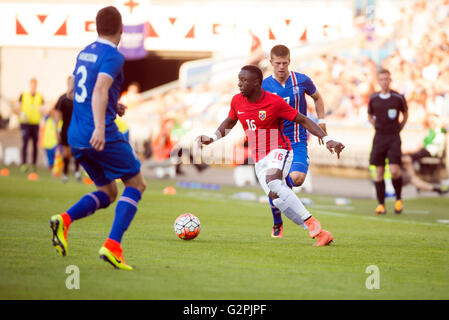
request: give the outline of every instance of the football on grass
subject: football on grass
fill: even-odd
[[[199,235],[200,231],[200,222],[198,218],[194,215],[190,213],[184,213],[176,218],[174,225],[175,232],[180,239],[186,240],[190,240],[195,238]]]

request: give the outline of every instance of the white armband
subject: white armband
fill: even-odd
[[[330,140],[334,140],[328,136],[324,136],[323,138],[322,136],[322,139],[325,145],[326,144],[328,143],[326,142],[332,141]]]
[[[318,124],[326,124],[326,123],[325,119],[318,119]]]

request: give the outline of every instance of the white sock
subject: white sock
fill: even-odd
[[[295,201],[290,195],[287,199],[287,202],[279,198],[273,200],[273,204],[279,208],[291,221],[300,226],[304,229],[308,231],[308,227],[305,225],[304,220],[311,216],[307,209],[303,205],[297,197],[293,194],[297,201]]]
[[[283,212],[285,216],[286,216],[292,221],[296,224],[303,228],[303,229],[308,230],[308,228],[303,219],[296,213],[290,208],[288,208]]]
[[[291,209],[290,214],[294,213],[300,216],[303,221],[310,217],[311,215],[293,191],[284,183],[279,180],[273,180],[268,183],[268,186],[271,191],[277,194],[282,201],[277,201],[273,200],[273,203],[282,211],[287,214],[285,211],[289,208]],[[280,205],[276,205],[276,201],[278,204]]]

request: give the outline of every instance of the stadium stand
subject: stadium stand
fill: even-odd
[[[333,134],[345,141],[351,141],[351,146],[340,162],[334,162],[312,143],[310,147],[314,163],[320,165],[335,165],[359,168],[366,168],[368,164],[367,157],[369,150],[366,141],[372,138],[372,131],[367,119],[367,105],[369,97],[376,89],[376,69],[381,66],[390,70],[394,76],[392,87],[406,97],[410,108],[410,116],[405,133],[415,140],[422,130],[421,120],[427,112],[437,113],[445,122],[449,122],[449,42],[447,32],[449,6],[448,1],[437,1],[433,2],[417,1],[411,6],[397,7],[395,19],[388,18],[381,7],[373,22],[363,16],[355,18],[357,33],[353,38],[325,44],[320,43],[306,44],[292,50],[292,69],[309,75],[324,94],[328,125]],[[232,59],[210,59],[185,63],[181,69],[180,80],[148,93],[143,93],[146,100],[139,109],[136,120],[155,123],[151,125],[136,125],[140,132],[136,138],[140,137],[139,144],[152,135],[150,127],[157,128],[166,115],[170,115],[184,131],[183,136],[176,139],[180,144],[189,145],[200,128],[213,130],[227,114],[230,101],[233,95],[238,92],[235,79],[239,69],[245,62],[245,57],[237,57]],[[269,61],[265,59],[258,64],[267,75],[270,71]],[[237,131],[231,139],[241,139],[242,132]],[[354,129],[359,139],[353,141]],[[145,126],[145,135],[140,129]],[[144,119],[141,112],[149,116]]]

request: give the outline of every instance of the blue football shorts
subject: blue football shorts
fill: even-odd
[[[292,163],[290,168],[290,172],[301,172],[307,174],[310,160],[309,159],[307,149],[307,143],[305,142],[301,142],[297,143],[293,143],[292,145],[293,157]]]
[[[72,154],[79,162],[89,176],[94,182],[96,186],[103,186],[108,184],[117,179],[128,180],[140,173],[141,164],[130,144],[123,140],[118,140],[120,141],[107,142],[103,150],[99,152],[92,148],[78,148],[72,147]]]

